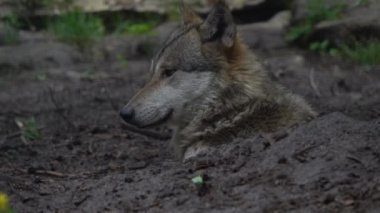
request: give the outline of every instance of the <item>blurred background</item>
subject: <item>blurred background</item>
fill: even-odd
[[[331,1],[319,0],[312,0],[308,1],[298,0],[228,0],[237,24],[242,25],[241,33],[250,46],[261,48],[279,48],[288,45],[298,46],[304,49],[320,53],[325,53],[355,61],[359,63],[372,65],[379,63],[379,23],[379,2],[372,0],[335,0]],[[20,44],[26,41],[48,39],[58,41],[84,49],[90,49],[113,36],[134,37],[161,37],[162,32],[157,32],[157,27],[165,23],[175,21],[179,19],[177,0],[166,0],[160,1],[148,0],[6,0],[0,0],[0,15],[1,25],[0,44],[3,46]],[[200,0],[198,1],[188,1],[196,10],[199,14],[205,16],[214,0]],[[144,41],[132,42],[139,47],[141,51],[150,52],[149,46],[155,47],[145,38]],[[132,51],[126,54],[122,51],[120,57],[127,58],[140,54]],[[107,55],[107,51],[98,49],[95,54],[102,55]],[[169,34],[170,26],[161,30]],[[132,46],[131,42],[123,42],[125,46]],[[260,23],[260,25],[248,26],[253,23]],[[114,56],[119,54],[110,54]]]
[[[108,205],[121,208],[120,199],[114,191],[108,199],[99,190],[113,190],[117,185],[97,187],[102,180],[111,182],[108,175],[114,175],[128,186],[132,177],[116,176],[131,171],[161,172],[160,168],[171,158],[163,143],[150,141],[169,138],[167,133],[148,138],[129,131],[119,119],[118,110],[147,82],[150,59],[173,29],[179,25],[178,0],[0,0],[0,190],[4,189],[10,196],[12,205],[21,212],[31,212],[36,208],[50,212],[52,206],[68,210],[91,209],[98,210]],[[240,35],[250,48],[257,53],[270,72],[273,79],[306,98],[322,116],[328,116],[316,128],[340,125],[344,128],[356,128],[360,122],[366,122],[374,132],[378,128],[372,121],[380,116],[380,0],[227,0],[232,10]],[[215,0],[187,0],[201,16],[205,17]],[[144,194],[149,198],[145,203],[143,198],[128,204],[134,209],[155,208],[152,200],[157,195]],[[65,179],[60,183],[67,190],[56,199],[59,188],[54,182],[32,178],[33,174]],[[89,198],[75,193],[82,184],[91,184],[87,189],[93,197]],[[8,185],[11,178],[4,178],[1,174],[17,177],[14,181],[23,186],[23,191]],[[313,136],[312,141],[325,141],[321,132],[310,133],[306,130],[301,134]],[[71,182],[74,174],[97,177],[91,180]],[[363,131],[357,140],[370,141],[374,134]],[[355,121],[343,126],[342,118],[335,113],[341,113]],[[157,191],[161,184],[155,184],[153,190]],[[166,179],[163,177],[156,182],[165,183]],[[359,205],[364,210],[367,203]],[[182,185],[173,179],[173,184]],[[365,202],[372,201],[366,196]],[[124,193],[123,197],[133,196]]]

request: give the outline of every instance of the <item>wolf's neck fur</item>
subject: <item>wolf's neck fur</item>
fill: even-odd
[[[228,61],[221,71],[222,77],[212,85],[210,91],[201,98],[197,105],[187,107],[189,117],[183,119],[184,122],[178,127],[178,131],[173,139],[179,149],[179,154],[183,154],[187,147],[191,146],[195,143],[199,143],[203,141],[207,141],[207,143],[216,143],[225,142],[232,139],[236,134],[251,134],[255,132],[266,132],[273,131],[279,128],[293,125],[315,115],[312,109],[300,98],[288,92],[274,82],[270,80],[267,72],[258,61],[255,55],[249,51],[245,45],[238,41],[225,53]]]

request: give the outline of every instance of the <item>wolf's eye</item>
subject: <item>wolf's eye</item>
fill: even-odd
[[[162,77],[165,78],[167,78],[173,75],[177,70],[175,69],[165,69],[162,73]]]

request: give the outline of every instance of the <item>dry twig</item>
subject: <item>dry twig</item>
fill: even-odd
[[[315,81],[315,73],[314,69],[311,69],[309,73],[309,82],[312,88],[317,96],[320,97],[322,96],[317,85]]]
[[[53,171],[41,170],[37,170],[33,173],[39,175],[46,175],[56,177],[67,177],[71,175],[67,175],[59,172]]]

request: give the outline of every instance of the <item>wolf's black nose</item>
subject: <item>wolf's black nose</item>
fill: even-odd
[[[134,109],[131,107],[124,107],[120,112],[120,116],[127,122],[129,122],[133,120],[134,116],[135,112],[134,114]]]

